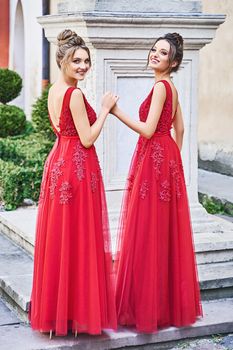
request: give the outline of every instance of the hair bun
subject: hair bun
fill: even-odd
[[[175,33],[171,33],[172,36],[176,42],[179,47],[183,47],[183,38],[179,33],[173,32]]]
[[[72,44],[73,45],[82,46],[80,45],[85,45],[85,41],[79,36],[78,37],[77,33],[69,29],[65,29],[60,33],[58,34],[57,39],[57,44],[59,47],[68,43]]]

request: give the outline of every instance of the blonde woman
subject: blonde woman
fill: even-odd
[[[57,137],[55,144],[46,161],[44,171],[39,202],[36,237],[33,284],[29,317],[33,329],[57,335],[65,335],[71,330],[75,335],[79,333],[100,334],[104,328],[116,328],[116,320],[111,267],[112,262],[105,195],[100,168],[94,144],[100,133],[107,115],[118,99],[109,92],[103,97],[101,109],[98,118],[82,92],[78,87],[78,83],[85,78],[91,66],[90,52],[83,39],[71,30],[65,30],[57,36],[57,47],[56,60],[60,70],[59,77],[50,89],[48,99],[48,107],[50,120]]]

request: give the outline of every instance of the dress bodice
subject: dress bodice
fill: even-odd
[[[59,131],[57,131],[52,123],[51,121],[51,123],[55,133],[58,135],[65,136],[78,136],[78,134],[75,126],[70,108],[70,100],[72,92],[77,88],[73,87],[69,87],[66,91],[64,95],[63,100],[61,112],[59,120]],[[96,120],[96,114],[95,112],[86,99],[85,95],[83,94],[84,101],[88,118],[91,126]]]
[[[172,126],[172,91],[169,83],[165,80],[160,80],[160,82],[163,82],[165,86],[166,90],[166,99],[156,128],[155,133],[168,133],[170,130]],[[154,87],[153,87],[151,91],[141,105],[139,109],[139,116],[140,120],[145,122],[148,116],[149,111]]]

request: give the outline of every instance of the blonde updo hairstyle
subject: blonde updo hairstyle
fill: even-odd
[[[72,59],[74,54],[77,49],[81,48],[87,52],[90,62],[90,67],[91,65],[91,61],[89,48],[86,45],[84,40],[73,31],[68,29],[66,29],[57,35],[57,45],[58,47],[56,53],[56,61],[59,68],[61,69],[62,66],[66,67],[66,66]]]

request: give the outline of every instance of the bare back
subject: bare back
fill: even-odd
[[[48,108],[50,119],[55,129],[59,132],[59,125],[62,108],[64,100],[64,97],[66,92],[69,87],[65,85],[59,86],[58,84],[57,86],[53,85],[50,89],[49,91],[48,98]]]
[[[172,116],[174,119],[177,110],[178,104],[178,94],[176,89],[172,81],[169,81],[170,86],[172,91]]]

